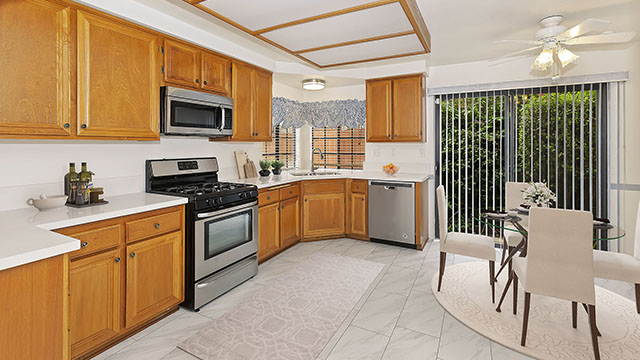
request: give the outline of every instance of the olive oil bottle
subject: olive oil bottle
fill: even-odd
[[[71,162],[73,163],[69,163],[69,171],[64,177],[64,187],[65,195],[70,195],[71,191],[71,184],[73,183],[77,183],[79,180],[79,175],[75,170],[75,163]]]
[[[86,182],[87,184],[91,184],[92,182],[92,175],[95,173],[91,173],[93,172],[87,170],[87,163],[82,161],[81,166],[81,171],[79,174],[79,181],[82,182]]]

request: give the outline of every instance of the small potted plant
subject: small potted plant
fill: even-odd
[[[271,165],[273,169],[272,171],[274,175],[279,175],[281,174],[281,170],[284,165],[284,163],[278,160],[275,160],[271,162]]]
[[[269,170],[271,167],[271,162],[267,160],[260,160],[259,164],[261,169],[259,172],[260,176],[264,177],[268,177],[270,175],[270,171]]]

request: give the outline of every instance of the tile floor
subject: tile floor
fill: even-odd
[[[359,258],[387,264],[320,354],[318,360],[393,359],[414,360],[439,359],[443,360],[472,359],[514,360],[530,358],[495,343],[471,330],[447,314],[432,295],[430,283],[438,268],[439,241],[430,242],[423,252],[414,250],[348,239],[340,239],[299,244],[261,265],[257,276],[207,305],[197,313],[182,309],[168,317],[101,354],[96,359],[118,360],[123,359],[178,359],[191,360],[196,359],[175,346],[258,290],[268,285],[269,281],[315,252],[321,251]],[[633,285],[612,281],[596,281],[600,285],[633,300]],[[448,265],[476,259],[457,255],[448,255]]]

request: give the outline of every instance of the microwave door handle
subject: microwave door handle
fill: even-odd
[[[221,114],[220,121],[219,131],[222,132],[224,128],[225,122],[225,108],[221,106],[219,106],[220,110],[221,110],[220,113]]]

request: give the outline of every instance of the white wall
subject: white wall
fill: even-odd
[[[78,169],[81,161],[87,161],[89,170],[95,172],[94,185],[105,187],[105,199],[110,196],[145,191],[145,159],[217,156],[220,167],[219,177],[223,180],[238,177],[233,151],[238,150],[245,150],[256,164],[261,157],[262,143],[245,143],[209,142],[207,138],[189,137],[162,137],[160,141],[147,142],[130,141],[6,140],[0,140],[0,210],[5,210],[26,207],[26,199],[43,194],[63,194],[63,176],[68,171],[68,162],[75,162]]]

